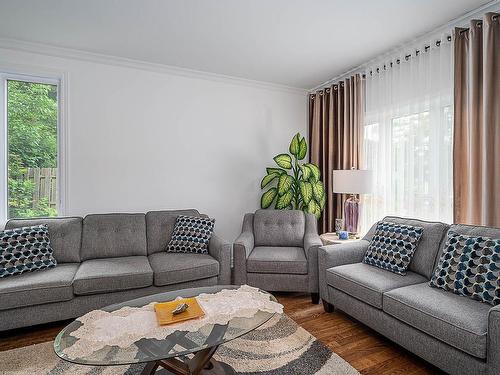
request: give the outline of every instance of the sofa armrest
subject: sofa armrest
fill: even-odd
[[[231,244],[227,242],[219,237],[217,235],[213,234],[210,240],[209,245],[209,254],[219,262],[219,269],[218,284],[223,285],[231,285]]]
[[[360,241],[334,245],[322,246],[318,248],[318,265],[319,287],[321,299],[328,300],[328,292],[326,276],[326,272],[328,269],[333,267],[347,264],[358,263],[362,261],[369,245],[369,242],[365,240],[360,240]]]
[[[500,304],[490,309],[489,313],[488,322],[488,331],[487,335],[488,339],[487,358],[489,369],[488,373],[495,374],[500,374]]]
[[[246,261],[254,247],[253,220],[253,213],[247,213],[244,217],[242,228],[242,232],[233,245],[234,267],[234,284],[239,285],[246,284],[247,280]]]

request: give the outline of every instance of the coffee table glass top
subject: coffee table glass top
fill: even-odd
[[[162,339],[156,339],[143,338],[134,342],[129,348],[123,348],[116,346],[105,346],[100,349],[82,357],[69,356],[63,351],[76,343],[78,339],[71,334],[83,325],[80,321],[75,321],[64,328],[55,339],[54,348],[57,355],[64,360],[78,364],[99,366],[120,365],[149,362],[175,357],[197,352],[204,349],[217,346],[241,336],[257,328],[269,320],[275,314],[258,310],[251,318],[233,318],[226,325],[214,324],[207,324],[195,332],[175,331]],[[124,307],[141,307],[154,302],[161,302],[170,301],[180,296],[185,297],[194,297],[204,293],[211,294],[219,292],[225,289],[237,289],[237,286],[212,286],[174,291],[152,295],[109,306],[101,309],[108,312],[116,311]],[[269,294],[270,300],[276,302],[275,298]]]

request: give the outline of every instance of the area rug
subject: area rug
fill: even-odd
[[[225,362],[232,366],[238,374],[247,375],[355,375],[360,373],[283,313],[275,316],[264,325],[244,336],[220,346],[216,352],[215,359]],[[0,352],[0,367],[2,375],[105,375],[139,375],[145,365],[141,364],[127,366],[97,367],[74,365],[59,359],[53,352],[53,341],[8,351]]]

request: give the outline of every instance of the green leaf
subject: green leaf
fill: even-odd
[[[312,189],[315,200],[319,202],[325,194],[325,192],[323,184],[321,181],[318,181],[312,184]]]
[[[262,194],[261,201],[261,208],[265,209],[269,207],[271,205],[275,198],[277,194],[277,189],[274,187]]]
[[[305,138],[302,138],[299,143],[299,148],[297,158],[298,160],[302,160],[306,157],[307,151],[307,144]]]
[[[298,132],[292,139],[292,140],[289,147],[289,151],[292,155],[297,156],[299,152],[300,135]]]
[[[286,173],[286,171],[280,168],[273,168],[270,167],[266,168],[266,170],[267,174],[276,173],[280,174],[285,173]]]
[[[290,190],[289,189],[286,193],[281,196],[278,197],[275,208],[278,209],[284,209],[288,207],[291,203],[293,196],[293,192]]]
[[[319,181],[321,173],[320,172],[319,168],[315,165],[311,163],[305,165],[310,169],[312,176],[313,183]]]
[[[300,168],[302,172],[302,175],[304,180],[308,180],[311,174],[311,172],[307,165],[305,164],[306,165],[301,165]]]
[[[326,194],[324,194],[322,198],[319,201],[319,203],[321,211],[323,211],[325,207],[326,201]]]
[[[262,179],[261,184],[261,189],[262,189],[270,183],[280,175],[277,173],[272,173],[267,175]]]
[[[302,198],[304,204],[307,205],[311,199],[313,195],[313,188],[311,183],[303,181],[302,180],[299,184],[300,191]]]
[[[316,201],[313,199],[311,199],[307,207],[307,212],[313,214],[319,219],[321,212],[320,208]]]
[[[278,194],[281,196],[290,190],[291,187],[293,183],[293,178],[287,174],[281,174],[279,178],[278,185]]]
[[[279,166],[286,169],[291,169],[292,167],[292,160],[289,154],[280,154],[276,156],[273,159],[277,164]]]

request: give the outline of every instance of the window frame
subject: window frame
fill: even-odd
[[[65,83],[66,79],[65,74],[52,73],[42,72],[38,74],[31,74],[15,72],[11,72],[0,68],[0,224],[4,225],[9,220],[7,216],[8,210],[8,144],[7,81],[12,80],[35,83],[55,85],[57,89],[58,108],[57,125],[57,216],[65,216],[67,207],[66,205],[67,199],[67,185],[66,180],[67,176],[66,153],[67,138],[66,121],[66,87]]]

